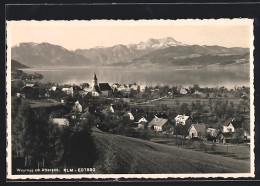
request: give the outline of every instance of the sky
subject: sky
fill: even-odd
[[[118,44],[135,44],[144,41],[144,42],[151,38],[158,39],[167,37],[171,37],[180,42],[190,45],[194,44],[203,45],[217,45],[227,47],[250,47],[250,37],[252,34],[252,20],[244,19],[226,19],[220,20],[176,20],[178,21],[168,20],[128,21],[99,20],[89,21],[7,21],[7,43],[12,46],[16,45],[23,42],[32,42],[39,43],[46,42],[62,46],[65,48],[70,50],[91,48],[99,46],[109,47]]]

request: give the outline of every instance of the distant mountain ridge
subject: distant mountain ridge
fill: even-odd
[[[75,50],[76,53],[84,56],[92,61],[93,63],[100,64],[110,65],[122,61],[126,61],[134,59],[142,56],[150,52],[160,49],[166,48],[172,46],[184,46],[186,45],[182,43],[177,41],[172,38],[168,37],[161,39],[150,39],[145,42],[141,42],[137,44],[123,45],[121,44],[110,47],[97,48],[85,49],[79,49]]]
[[[136,44],[123,45],[121,44],[110,47],[98,47],[87,49],[78,49],[74,51],[70,51],[58,45],[54,45],[47,43],[22,43],[16,46],[12,47],[12,59],[19,61],[24,64],[31,67],[40,66],[101,66],[111,66],[116,67],[125,66],[139,67],[155,65],[165,67],[179,66],[192,67],[197,66],[220,65],[224,66],[229,65],[234,65],[249,64],[249,49],[237,47],[229,48],[218,46],[211,46],[187,45],[176,40],[170,37],[159,39],[150,39],[145,42],[141,42]]]
[[[47,43],[20,43],[20,44],[13,47],[12,46],[11,55],[12,59],[19,61],[25,65],[34,67],[37,66],[56,66],[54,65],[60,66],[85,65],[89,65],[90,63],[87,58],[74,52],[68,50],[58,45],[54,45]]]

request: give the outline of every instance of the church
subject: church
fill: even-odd
[[[108,97],[112,96],[112,89],[108,83],[98,83],[97,77],[95,73],[94,72],[94,76],[92,82],[92,96],[103,96]]]

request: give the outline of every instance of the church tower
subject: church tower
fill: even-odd
[[[95,86],[99,85],[98,84],[96,75],[95,72],[93,77],[92,84],[92,89],[95,90]]]

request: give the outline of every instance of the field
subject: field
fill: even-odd
[[[141,103],[137,104],[140,106],[149,107],[157,107],[159,105],[167,105],[169,107],[176,107],[178,103],[179,105],[184,103],[191,104],[193,102],[200,101],[201,104],[206,103],[204,104],[208,104],[209,99],[201,98],[195,98],[188,96],[185,96],[181,97],[177,97],[173,99],[171,98],[167,98],[159,99],[155,101],[153,101],[146,103]],[[231,98],[226,98],[226,99],[230,102],[232,102],[236,105],[239,104],[240,100],[239,99]],[[211,99],[214,100],[224,100],[225,98],[215,98],[217,99]]]
[[[243,160],[250,160],[250,153],[249,146],[242,144],[236,145],[238,144],[227,144],[229,143],[224,144],[220,144],[216,143],[215,151],[213,152],[210,150],[207,151],[207,154],[208,153],[225,157],[229,157],[234,159]],[[174,137],[158,137],[150,139],[150,141],[161,144],[163,144],[171,146],[176,146],[176,138]],[[184,146],[185,148],[197,151],[201,151],[199,141],[194,140],[188,147],[186,146]],[[209,150],[211,146],[213,144],[209,142],[208,142],[204,144],[207,144]]]
[[[93,133],[99,154],[98,159],[94,166],[96,169],[96,173],[118,173],[116,174],[125,173],[148,174],[193,173],[246,173],[250,171],[250,160],[240,160],[228,157],[224,157],[217,155],[209,154],[188,149],[180,148],[138,139],[94,131]]]

